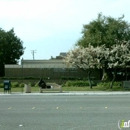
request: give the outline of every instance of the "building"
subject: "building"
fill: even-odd
[[[66,53],[60,53],[60,55],[55,58],[52,58],[48,60],[26,60],[22,59],[20,65],[5,65],[5,77],[48,77],[52,79],[58,79],[62,77],[73,77],[82,78],[87,77],[87,72],[85,72],[79,69],[71,67],[67,67],[65,63],[63,61],[62,57],[66,55]],[[92,74],[92,77],[94,77],[99,80],[100,79],[100,75],[99,70],[94,70]]]

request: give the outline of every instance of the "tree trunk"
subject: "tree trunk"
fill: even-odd
[[[113,87],[114,82],[116,77],[116,69],[114,69],[113,78],[110,84],[110,89],[114,88]]]
[[[88,71],[88,82],[91,89],[92,89],[91,76],[91,72],[93,71],[89,70]]]
[[[103,72],[102,81],[106,81],[108,78],[107,71],[106,73],[106,68],[103,68]]]
[[[0,77],[6,76],[5,75],[5,68],[3,63],[0,63]]]

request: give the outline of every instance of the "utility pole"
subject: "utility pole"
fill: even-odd
[[[34,59],[34,53],[36,53],[36,50],[31,50],[33,57],[33,61]]]
[[[24,74],[23,69],[24,69],[23,66],[23,57],[21,61],[22,69],[22,84],[24,84],[23,81]],[[22,88],[21,92],[22,91],[23,94],[23,88],[24,86],[20,88]]]

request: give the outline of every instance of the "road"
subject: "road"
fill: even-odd
[[[0,130],[119,130],[118,125],[118,121],[123,119],[126,121],[130,120],[130,95],[97,95],[75,96],[62,96],[38,95],[40,96],[32,95],[2,95],[4,96],[0,96]]]

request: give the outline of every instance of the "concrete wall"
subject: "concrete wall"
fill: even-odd
[[[76,69],[67,69],[63,68],[65,69],[57,68],[43,68],[45,69],[37,68],[5,68],[5,77],[50,77],[52,79],[58,79],[63,76],[68,77],[72,76],[73,77],[78,77],[82,78],[87,77],[87,72],[83,72],[82,70]],[[92,73],[91,77],[95,77],[98,81],[100,78],[100,71],[98,70],[94,70]]]
[[[60,60],[23,60],[21,61],[21,65],[5,65],[5,77],[50,77],[52,79],[58,79],[63,76],[69,77],[70,76],[74,77],[78,77],[82,78],[87,77],[87,72],[85,72],[79,69],[73,68],[70,65],[69,68],[65,65],[62,59]],[[98,70],[94,70],[92,73],[91,77],[95,77],[98,80],[100,80],[100,71]]]

